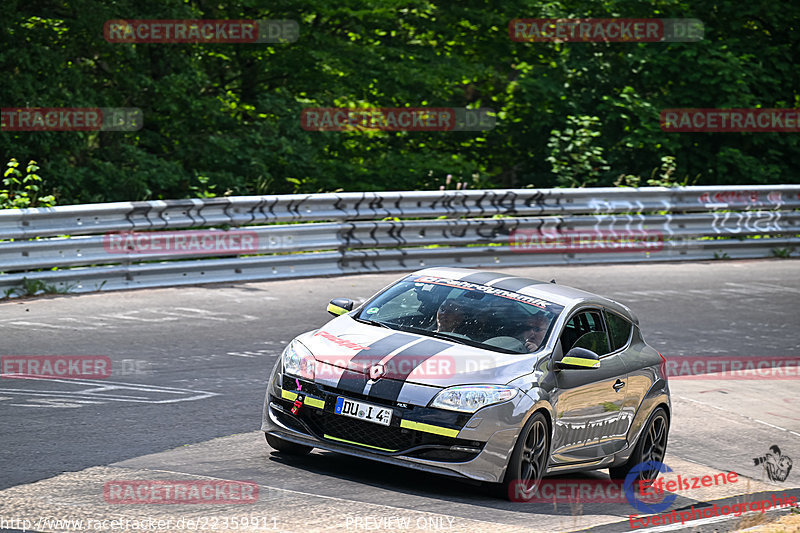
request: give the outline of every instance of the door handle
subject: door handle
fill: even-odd
[[[622,389],[625,385],[626,384],[622,381],[618,379],[614,385],[613,386],[614,390],[617,392]]]

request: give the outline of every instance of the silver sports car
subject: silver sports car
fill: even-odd
[[[498,273],[452,268],[431,268],[404,277],[356,308],[352,300],[341,298],[330,301],[328,311],[337,317],[320,328],[300,335],[288,345],[272,370],[265,400],[262,429],[270,446],[285,454],[302,454],[318,448],[436,473],[493,483],[502,494],[518,500],[535,491],[543,475],[606,468],[613,479],[623,478],[639,463],[664,460],[672,409],[663,356],[644,342],[636,317],[627,307],[606,298],[557,284]],[[658,475],[657,469],[641,469],[637,478],[649,481]]]

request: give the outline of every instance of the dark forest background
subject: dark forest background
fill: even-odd
[[[6,176],[5,188],[21,187],[27,173],[41,177],[33,197],[53,194],[58,204],[225,195],[428,189],[467,187],[531,187],[672,184],[748,184],[797,183],[800,150],[798,133],[666,133],[658,125],[661,108],[756,107],[799,108],[800,3],[765,1],[517,1],[324,1],[3,0],[4,21],[0,27],[1,107],[139,107],[144,113],[144,127],[137,132],[0,132],[0,160],[20,162]],[[705,24],[705,39],[695,43],[521,43],[508,38],[510,19],[549,17],[698,18]],[[297,42],[268,44],[116,44],[105,41],[102,28],[108,19],[295,19],[301,28]],[[490,107],[497,112],[496,128],[483,132],[315,132],[300,128],[301,110],[316,107]]]

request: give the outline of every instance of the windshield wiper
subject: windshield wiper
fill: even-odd
[[[373,320],[356,317],[353,317],[353,319],[359,322],[389,329],[395,329],[397,328],[393,328],[385,323]]]
[[[409,326],[405,326],[400,330],[420,334],[455,342],[470,346],[474,346],[474,342],[464,338],[457,336],[450,335],[445,332],[440,332]]]
[[[490,346],[474,340],[454,335],[451,335],[446,332],[440,332],[409,326],[403,326],[400,330],[429,336],[477,348],[504,353],[520,355],[520,352],[495,346]]]

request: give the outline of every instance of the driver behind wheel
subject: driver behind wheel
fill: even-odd
[[[448,332],[456,334],[472,340],[476,339],[477,318],[479,314],[479,308],[475,301],[470,299],[460,297],[447,299],[439,306],[436,315],[436,332]]]
[[[548,313],[540,312],[531,316],[524,322],[523,329],[519,336],[522,338],[526,348],[530,352],[534,352],[540,348],[550,325],[551,319]]]
[[[440,332],[456,332],[463,325],[466,314],[463,304],[457,302],[453,299],[447,299],[442,303],[437,311],[436,318],[437,326],[435,331]]]

